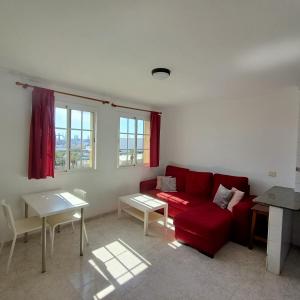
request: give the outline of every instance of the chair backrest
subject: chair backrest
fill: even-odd
[[[77,188],[73,190],[74,195],[77,196],[77,197],[83,199],[81,200],[86,200],[86,198],[87,192],[81,189],[77,189]]]
[[[3,210],[4,215],[8,226],[13,232],[14,233],[16,233],[15,221],[10,207],[6,202],[7,201],[3,200],[1,202],[1,206]]]

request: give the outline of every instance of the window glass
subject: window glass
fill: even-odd
[[[81,151],[79,150],[71,150],[70,153],[70,168],[73,169],[77,169],[81,167]]]
[[[67,109],[65,108],[56,107],[55,112],[55,126],[59,128],[67,128]]]
[[[139,134],[143,134],[144,132],[144,120],[138,120],[137,123],[137,133]]]
[[[128,118],[121,117],[120,120],[119,148],[119,166],[130,166],[138,164],[149,164],[149,154],[150,134],[148,134],[150,127],[150,122],[145,120]]]
[[[81,149],[81,130],[71,130],[71,134],[70,147],[72,149],[79,149],[77,150]]]
[[[134,119],[129,119],[128,124],[128,133],[136,134],[135,133],[135,124],[136,120]]]
[[[82,134],[82,149],[87,150],[91,150],[92,142],[91,131],[83,131]]]
[[[135,149],[135,135],[133,134],[128,134],[128,149],[133,150]]]
[[[94,112],[82,111],[77,109],[56,107],[55,112],[55,133],[56,137],[55,152],[55,169],[61,171],[66,171],[74,169],[87,168],[94,168],[94,154],[95,150],[94,133]]]
[[[120,118],[120,133],[127,133],[128,131],[128,119],[126,118]]]
[[[81,129],[81,115],[82,117],[81,111],[75,110],[71,110],[71,128],[74,129]]]
[[[86,130],[91,130],[93,125],[92,114],[93,113],[89,112],[84,111],[82,114],[82,128]]]

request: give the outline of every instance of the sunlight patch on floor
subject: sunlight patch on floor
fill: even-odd
[[[116,289],[117,285],[122,285],[137,276],[148,268],[152,264],[144,258],[131,247],[120,239],[115,241],[97,249],[91,252],[96,259],[89,260],[90,265],[105,279],[110,283],[110,285],[97,293],[94,297],[94,299],[102,299]]]
[[[114,291],[115,289],[116,288],[112,285],[110,285],[104,289],[103,290],[99,292],[95,295],[93,297],[94,300],[103,299],[108,295]]]
[[[172,218],[168,218],[167,221],[167,228],[172,230],[175,231],[175,226],[174,228],[173,220]],[[164,226],[164,220],[158,220],[157,223],[163,226]]]
[[[174,249],[177,249],[182,246],[178,241],[174,240],[173,242],[168,243],[168,247],[169,246]]]

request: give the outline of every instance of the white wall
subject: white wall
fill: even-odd
[[[27,170],[29,129],[31,110],[31,89],[25,90],[15,85],[15,81],[28,81],[28,79],[0,70],[0,135],[1,139],[0,148],[0,199],[5,197],[13,209],[16,218],[23,216],[24,205],[19,195],[37,191],[58,188],[72,189],[76,187],[82,188],[88,192],[88,200],[91,206],[86,210],[87,217],[111,211],[116,209],[116,200],[118,195],[135,192],[139,190],[140,179],[151,178],[161,172],[159,168],[150,169],[145,167],[131,167],[117,168],[118,134],[119,114],[125,112],[114,109],[110,106],[89,102],[82,102],[95,107],[98,113],[97,136],[97,170],[57,175],[55,179],[33,180],[27,180]],[[4,226],[3,214],[0,212],[0,238],[8,239],[9,237]],[[56,95],[56,100],[65,100],[78,103],[79,99],[72,97],[64,97]],[[78,92],[86,95],[86,92]]]
[[[197,104],[175,107],[164,110],[163,119],[162,147],[163,159],[165,163],[172,162],[198,170],[208,170],[227,174],[242,175],[249,177],[251,186],[251,192],[255,194],[261,193],[273,185],[279,185],[294,187],[295,179],[297,130],[299,91],[295,88],[277,91],[273,94],[253,99],[240,99],[240,101],[205,101]],[[277,171],[277,177],[268,177],[268,171]]]
[[[244,99],[220,102],[210,101],[204,101],[198,104],[170,108],[163,111],[162,152],[164,164],[174,163],[188,167],[195,170],[208,170],[227,174],[248,176],[250,180],[252,194],[260,194],[275,184],[295,188],[295,171],[297,152],[298,123],[299,115],[299,92],[297,88],[281,89],[271,94],[253,99]],[[294,213],[294,224],[293,243],[300,246],[300,213]],[[268,176],[269,171],[277,171],[277,177]],[[297,156],[300,158],[300,151]]]

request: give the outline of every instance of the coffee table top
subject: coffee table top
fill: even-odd
[[[139,193],[135,193],[137,194],[128,195],[119,197],[119,201],[121,201],[139,210],[146,212],[151,212],[167,207],[168,205],[167,203],[147,195]]]

